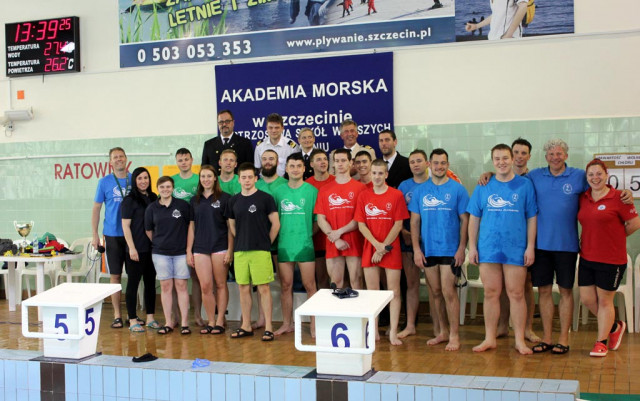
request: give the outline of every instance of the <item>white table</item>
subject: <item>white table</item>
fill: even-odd
[[[71,261],[81,259],[85,256],[82,254],[64,254],[55,256],[0,256],[0,264],[7,261],[8,267],[8,281],[7,296],[9,303],[9,311],[16,311],[16,305],[21,302],[22,288],[16,289],[17,285],[16,268],[17,263],[21,262],[26,263],[35,263],[37,271],[36,280],[36,291],[38,295],[44,291],[44,268],[46,262],[65,262],[67,270],[67,281],[71,282]]]

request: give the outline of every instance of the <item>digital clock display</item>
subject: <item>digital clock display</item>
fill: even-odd
[[[6,76],[11,77],[27,75],[72,72],[79,72],[81,68],[80,59],[79,17],[64,17],[51,19],[5,24],[6,42]]]

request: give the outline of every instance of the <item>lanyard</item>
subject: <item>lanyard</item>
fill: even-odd
[[[113,174],[112,174],[116,182],[120,192],[122,199],[123,197],[123,200],[127,193],[127,189],[128,189],[130,185],[129,180],[129,176],[127,173],[126,180],[126,184],[124,192],[119,182],[119,180],[116,176],[114,172]]]

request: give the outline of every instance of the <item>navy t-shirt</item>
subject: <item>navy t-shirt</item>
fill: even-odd
[[[153,200],[148,196],[143,197],[145,204],[144,206],[140,203],[130,196],[126,196],[122,202],[121,207],[121,213],[122,219],[127,219],[131,220],[130,227],[134,245],[138,253],[147,253],[151,251],[151,242],[146,234],[144,224],[146,207],[158,197],[153,193]],[[127,247],[127,251],[129,251],[128,246]]]
[[[194,222],[194,241],[192,251],[194,253],[210,254],[227,250],[228,246],[228,231],[226,214],[230,198],[229,194],[222,192],[219,198],[214,200],[213,194],[206,198],[203,195],[197,202],[197,197],[193,197],[190,202],[191,206],[191,213],[190,220]]]
[[[145,211],[145,231],[153,231],[152,248],[152,253],[162,255],[171,256],[186,255],[187,234],[189,222],[190,210],[190,206],[186,201],[172,197],[171,205],[165,206],[160,204],[158,200],[150,204]]]
[[[277,208],[273,197],[265,192],[258,190],[251,195],[246,196],[241,193],[235,195],[230,199],[227,218],[235,220],[236,237],[235,238],[234,251],[252,251],[256,250],[271,251],[271,241],[269,235],[271,227],[271,223],[268,217],[270,213],[277,212]]]

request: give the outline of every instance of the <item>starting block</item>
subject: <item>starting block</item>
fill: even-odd
[[[393,291],[358,290],[359,297],[340,299],[332,295],[332,290],[322,289],[295,310],[295,348],[301,351],[316,352],[316,367],[317,375],[363,376],[372,370],[372,355],[375,350],[375,331],[369,328],[375,327],[375,318],[390,301],[393,297]],[[301,322],[303,316],[315,317],[316,337],[316,345],[308,345],[302,344]]]
[[[49,290],[43,292],[22,302],[22,334],[26,337],[43,339],[44,347],[44,357],[53,358],[80,359],[96,354],[102,304],[105,298],[121,290],[121,284],[64,283]],[[42,315],[43,328],[42,332],[29,332],[28,307],[38,307]]]

